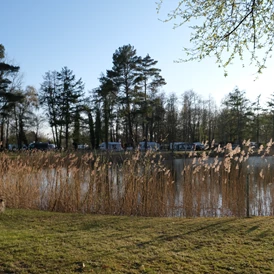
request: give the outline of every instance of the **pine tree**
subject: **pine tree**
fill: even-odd
[[[12,86],[12,84],[11,77],[15,75],[19,71],[19,67],[8,64],[4,62],[5,53],[5,49],[3,45],[1,43],[0,46],[0,107],[1,131],[0,129],[1,137],[0,135],[1,146],[2,148],[4,141],[4,127],[5,123],[10,115],[10,113],[14,107],[15,103],[19,101],[23,100],[24,97],[22,93],[16,92],[15,87]],[[8,144],[7,142],[6,147]]]
[[[144,100],[141,100],[141,117],[143,117],[143,134],[145,141],[145,148],[147,147],[148,135],[149,121],[151,126],[150,132],[152,132],[153,118],[152,112],[153,108],[153,100],[152,96],[155,96],[156,90],[157,92],[158,87],[165,85],[166,83],[164,79],[160,74],[161,70],[154,67],[158,62],[150,57],[147,53],[146,57],[142,58],[137,68],[137,76],[135,80],[138,90],[142,92],[141,96]],[[151,142],[153,137],[150,133],[150,140]]]
[[[132,121],[133,117],[132,108],[132,104],[134,100],[134,94],[136,83],[137,71],[138,65],[141,61],[141,57],[136,55],[136,51],[132,45],[127,45],[118,48],[113,55],[113,65],[112,70],[107,71],[107,77],[111,79],[119,92],[119,101],[123,108],[125,116],[126,122],[126,127],[125,125],[127,143],[132,143],[134,146],[133,123]]]
[[[113,113],[115,106],[117,98],[117,89],[112,80],[103,75],[102,75],[99,80],[100,80],[100,86],[96,91],[97,95],[96,98],[101,102],[104,120],[104,140],[106,144],[106,148],[108,149],[108,145],[110,134],[109,130],[111,121],[114,117],[114,113]]]
[[[81,78],[76,81],[72,70],[65,67],[57,74],[58,84],[58,88],[57,103],[60,110],[60,122],[64,127],[65,149],[68,149],[69,145],[70,127],[74,120],[74,118],[77,112],[77,107],[82,100],[84,93],[84,85]]]

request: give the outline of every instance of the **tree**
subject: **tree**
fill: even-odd
[[[150,129],[152,130],[153,129],[154,138],[155,141],[162,143],[166,142],[166,139],[168,135],[166,131],[165,122],[164,124],[166,112],[164,104],[165,104],[165,97],[163,93],[158,95],[156,95],[153,99],[152,97],[151,110],[152,108],[151,114],[151,118],[150,120],[151,124]],[[150,136],[153,136],[151,132]],[[152,129],[152,124],[153,126],[153,128]]]
[[[102,139],[102,131],[101,114],[100,109],[97,103],[96,107],[95,112],[96,110],[95,127],[95,148],[98,148]]]
[[[89,138],[91,145],[91,146],[94,150],[96,147],[95,133],[94,128],[94,123],[91,111],[89,111],[88,114],[88,118],[89,134]]]
[[[27,86],[25,90],[19,90],[16,92],[24,98],[20,101],[16,102],[13,109],[14,127],[16,133],[18,148],[22,148],[23,145],[28,145],[28,141],[26,136],[26,132],[27,128],[29,128],[33,125],[32,122],[34,118],[34,110],[38,108],[38,98],[37,93],[35,88],[31,86]]]
[[[84,93],[84,85],[81,79],[75,81],[75,76],[72,70],[68,69],[67,67],[63,67],[61,71],[57,74],[58,84],[58,95],[57,97],[59,108],[61,112],[61,123],[63,124],[64,128],[65,145],[65,149],[68,149],[69,143],[69,133],[70,125],[73,123],[75,115],[77,112],[77,107],[81,101],[81,97],[83,97]]]
[[[154,96],[158,88],[159,87],[166,84],[165,80],[160,74],[161,70],[154,66],[159,62],[151,58],[148,53],[145,57],[140,60],[140,64],[138,64],[137,71],[138,71],[138,75],[135,80],[138,90],[142,90],[143,94],[142,95],[143,99],[141,102],[142,110],[141,114],[143,118],[143,135],[145,139],[145,149],[147,146],[149,121],[152,126],[152,103],[153,101],[151,97]],[[150,134],[150,141],[152,141],[152,134]]]
[[[82,103],[84,92],[84,85],[81,79],[76,80],[72,70],[68,69],[67,67],[63,67],[61,72],[47,72],[44,77],[44,81],[41,86],[40,91],[40,103],[46,107],[46,111],[49,118],[49,122],[52,129],[54,138],[58,147],[61,147],[62,140],[64,136],[65,142],[65,148],[68,149],[69,143],[70,133],[70,128],[72,124],[76,121],[75,118],[79,113],[79,109],[82,109]]]
[[[99,79],[100,83],[101,83],[99,88],[96,91],[97,97],[96,95],[97,100],[101,101],[102,105],[102,109],[104,121],[104,140],[106,143],[106,147],[108,150],[108,145],[110,134],[109,130],[112,123],[112,121],[114,117],[114,113],[113,113],[117,99],[117,88],[112,80],[104,75],[100,75],[102,76]]]
[[[223,102],[223,104],[225,107],[224,112],[225,110],[226,116],[224,121],[226,125],[220,129],[223,131],[227,130],[230,136],[229,140],[225,140],[231,142],[235,142],[241,145],[244,138],[249,139],[250,137],[247,128],[250,118],[252,115],[250,104],[250,102],[245,96],[245,92],[238,89],[237,86],[227,97]]]
[[[76,146],[79,144],[80,138],[80,123],[81,119],[80,110],[78,106],[76,106],[76,109],[74,114],[73,123],[74,124],[72,138],[73,136],[73,144],[75,149],[79,148]]]
[[[0,124],[0,131],[1,137],[0,135],[1,147],[2,147],[4,143],[4,127],[6,123],[6,131],[8,134],[8,127],[10,114],[13,108],[15,103],[23,99],[23,95],[14,91],[20,87],[16,81],[13,82],[13,79],[18,79],[18,75],[19,67],[8,64],[4,62],[5,54],[5,50],[4,46],[0,43],[0,120],[1,118]],[[6,146],[8,146],[8,140],[6,140]],[[8,136],[5,137],[8,139]]]
[[[241,0],[237,1],[233,0],[224,1],[208,0],[181,0],[176,5],[173,11],[168,14],[166,21],[175,21],[174,28],[190,23],[192,31],[190,41],[194,46],[191,48],[184,48],[188,58],[184,60],[180,59],[180,61],[200,60],[211,55],[215,55],[218,63],[225,68],[227,65],[231,64],[236,55],[243,61],[244,51],[249,52],[251,63],[255,63],[259,74],[264,69],[267,58],[271,57],[271,52],[273,48],[274,36],[273,37],[274,22],[274,18],[273,14],[274,4],[272,0]],[[159,0],[157,7],[158,12],[167,0]]]
[[[176,105],[177,98],[175,94],[171,94],[167,100],[166,109],[166,119],[167,137],[168,143],[173,143],[175,142],[177,138],[178,126],[178,111]]]
[[[181,130],[182,134],[183,140],[190,142],[199,141],[205,141],[200,139],[204,137],[205,136],[200,136],[199,131],[201,122],[202,108],[201,103],[202,105],[202,101],[199,95],[194,92],[193,90],[189,90],[189,91],[184,92],[182,98],[182,109],[180,115]]]
[[[269,112],[271,117],[272,123],[271,122],[272,131],[271,138],[274,139],[274,93],[272,93],[270,99],[269,97],[269,101],[267,101],[267,105],[269,109]]]
[[[45,109],[46,114],[49,120],[49,124],[51,128],[54,142],[57,146],[59,149],[61,146],[62,124],[60,122],[61,118],[60,107],[59,109],[58,99],[59,93],[58,86],[57,71],[48,71],[50,72],[46,72],[45,76],[43,76],[44,81],[41,85],[39,93],[39,101],[40,103]]]
[[[96,109],[96,100],[94,100],[94,94],[96,93],[96,89],[91,90],[93,91],[89,91],[89,95],[84,99],[83,110],[82,112],[84,113],[86,118],[83,121],[84,124],[85,122],[87,133],[87,139],[90,144],[92,149],[94,149],[96,148],[95,129],[94,117],[94,113]]]
[[[32,141],[37,142],[38,142],[39,138],[41,126],[42,128],[43,126],[46,121],[46,117],[41,115],[41,114],[37,112],[38,113],[33,112],[33,118],[31,119],[31,123],[30,123],[32,128],[32,132],[34,137]]]
[[[254,139],[257,143],[258,145],[260,142],[261,122],[261,118],[263,110],[260,100],[261,94],[257,96],[256,101],[252,103],[253,117],[253,122],[251,125],[252,138],[254,138],[253,141]]]
[[[5,55],[4,53],[5,49],[3,45],[1,43],[0,45],[0,59],[3,59]]]
[[[216,104],[213,98],[210,96],[208,100],[206,101],[207,107],[207,129],[208,131],[207,136],[204,140],[209,142],[209,145],[211,145],[213,140],[215,142],[216,135],[215,137],[215,135],[217,127],[217,123],[216,125],[218,113]]]
[[[126,45],[118,48],[113,55],[113,65],[112,70],[107,71],[107,77],[111,79],[118,90],[119,94],[120,102],[123,107],[126,119],[127,124],[126,125],[126,135],[127,143],[130,143],[134,141],[132,117],[132,102],[133,102],[136,83],[137,71],[138,66],[142,58],[136,55],[136,51],[132,45]]]
[[[1,43],[0,45],[0,96],[2,97],[6,97],[6,94],[8,90],[9,85],[12,83],[10,79],[8,77],[13,74],[19,71],[19,67],[17,66],[10,65],[4,62],[3,61],[3,60],[5,56],[5,49],[3,45]]]

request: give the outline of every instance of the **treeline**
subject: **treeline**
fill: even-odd
[[[51,130],[50,138],[59,147],[69,148],[72,144],[87,144],[92,148],[98,148],[100,142],[121,141],[123,145],[135,147],[141,140],[154,141],[161,143],[168,143],[176,141],[194,142],[199,141],[215,141],[219,143],[240,143],[245,139],[250,139],[259,143],[267,143],[274,135],[274,92],[270,97],[266,107],[262,106],[259,95],[255,102],[251,102],[246,96],[244,91],[240,91],[237,87],[223,99],[221,106],[217,107],[213,97],[205,99],[192,90],[185,91],[179,97],[174,94],[167,95],[162,89],[166,83],[161,71],[157,66],[158,62],[148,55],[144,57],[138,56],[135,48],[130,45],[124,45],[115,51],[112,58],[113,66],[100,76],[100,85],[86,93],[82,78],[77,79],[71,69],[64,67],[59,71],[46,71],[38,91],[33,87],[29,86],[23,90],[18,67],[6,63],[3,45],[0,45],[0,111],[1,127],[0,131],[2,147],[7,147],[10,142],[17,143],[19,148],[33,141],[42,141],[50,137],[41,133],[43,123],[47,121]]]

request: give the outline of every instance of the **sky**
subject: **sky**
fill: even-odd
[[[254,102],[260,93],[262,103],[266,102],[274,91],[272,80],[274,76],[274,59],[268,59],[267,68],[255,82],[256,67],[247,66],[243,69],[241,63],[237,62],[228,67],[228,76],[224,77],[224,70],[218,67],[213,57],[197,62],[177,63],[178,58],[184,58],[183,46],[189,46],[190,31],[187,26],[173,29],[173,23],[165,23],[161,21],[170,10],[175,7],[179,0],[165,0],[165,4],[158,15],[156,9],[156,0],[1,0],[0,33],[0,43],[4,45],[8,59],[14,64],[20,66],[20,70],[23,75],[23,86],[32,85],[38,90],[46,72],[55,70],[60,71],[65,65],[73,71],[77,79],[81,78],[85,84],[85,92],[91,90],[99,85],[98,79],[101,74],[112,68],[112,54],[121,46],[131,44],[136,50],[138,55],[144,57],[148,54],[154,59],[158,61],[157,67],[161,69],[161,74],[168,83],[160,90],[167,95],[175,93],[179,99],[185,91],[192,90],[204,99],[213,98],[217,105],[237,86],[241,90],[245,91],[247,98]]]

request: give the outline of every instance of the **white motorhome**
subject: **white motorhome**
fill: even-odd
[[[123,151],[123,150],[122,146],[120,142],[108,142],[108,150],[115,151]],[[106,142],[104,142],[99,145],[100,150],[105,150],[107,149],[106,144]]]
[[[147,142],[147,149],[150,150],[148,149],[154,150],[158,150],[160,149],[160,145],[158,143],[154,142]],[[139,143],[139,149],[142,151],[146,150],[145,149],[145,141],[143,141]]]

